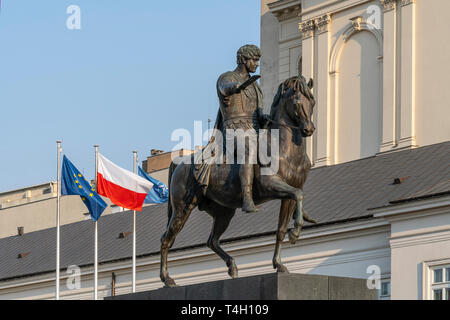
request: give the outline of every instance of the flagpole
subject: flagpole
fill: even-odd
[[[99,222],[95,221],[94,226],[95,230],[94,235],[94,257],[95,255],[94,262],[94,300],[98,300],[98,223]],[[96,192],[98,192],[97,183],[98,160],[98,145],[94,145],[95,151],[95,186]]]
[[[56,243],[57,241],[56,248],[56,285],[55,300],[60,300],[60,193],[61,187],[60,189],[61,181],[60,163],[61,147],[61,142],[59,139],[57,142],[57,203],[56,226]]]
[[[132,293],[136,293],[136,212],[134,209],[133,214],[133,248],[132,267]],[[133,171],[136,175],[136,171],[137,151],[133,151]]]

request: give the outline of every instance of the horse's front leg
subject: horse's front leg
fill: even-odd
[[[272,175],[270,176],[261,176],[260,181],[264,190],[274,198],[289,200],[289,199],[294,200],[293,208],[288,205],[293,201],[283,201],[281,209],[277,234],[277,241],[273,261],[273,265],[275,269],[280,272],[288,272],[287,268],[282,265],[280,257],[281,245],[287,231],[287,226],[292,216],[292,212],[296,210],[301,213],[302,211],[302,207],[303,193],[301,189],[294,188],[285,182],[277,175]],[[297,225],[301,228],[304,222],[302,214],[299,214]]]
[[[295,209],[295,202],[291,200],[286,199],[282,200],[280,209],[278,227],[277,233],[276,244],[273,259],[273,267],[278,271],[276,272],[281,272],[288,273],[288,269],[281,263],[281,249],[282,243],[288,230],[288,225],[293,213]]]

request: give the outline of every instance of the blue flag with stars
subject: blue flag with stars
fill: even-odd
[[[168,201],[168,187],[163,183],[147,174],[139,165],[138,168],[138,175],[146,179],[154,184],[153,188],[150,191],[144,201],[144,203],[148,204],[153,203],[164,203]]]
[[[95,221],[97,221],[107,206],[107,203],[98,195],[93,186],[89,184],[83,176],[78,170],[68,159],[64,154],[62,166],[61,189],[61,195],[79,195],[89,211],[92,219]]]

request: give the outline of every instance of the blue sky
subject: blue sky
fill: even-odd
[[[0,192],[56,180],[56,140],[62,140],[63,151],[76,166],[90,178],[94,175],[94,144],[99,144],[101,153],[122,167],[132,170],[132,151],[137,149],[140,160],[144,160],[153,148],[169,151],[178,143],[170,140],[172,131],[183,127],[193,132],[194,120],[202,120],[206,131],[208,116],[214,122],[218,106],[215,86],[218,75],[235,67],[235,55],[238,48],[247,43],[259,45],[260,19],[260,0],[198,0],[194,1],[104,0],[44,0],[40,1],[20,0],[2,0],[0,19],[0,105],[1,114],[0,137]],[[65,12],[69,5],[78,5],[81,10],[81,30],[69,30],[65,24],[70,15]]]

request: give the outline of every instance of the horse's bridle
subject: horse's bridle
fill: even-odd
[[[279,125],[287,127],[294,129],[300,129],[300,124],[299,126],[295,126],[287,124],[288,123],[282,123],[275,121],[272,119],[268,117],[267,119],[268,121],[273,123]],[[301,106],[302,113],[303,111],[303,115],[306,119],[306,113],[304,109],[303,104]]]
[[[294,129],[299,129],[300,127],[301,126],[296,126],[290,125],[286,123],[283,123],[275,121],[270,118],[267,118],[268,121],[273,123],[279,125],[287,127]]]

